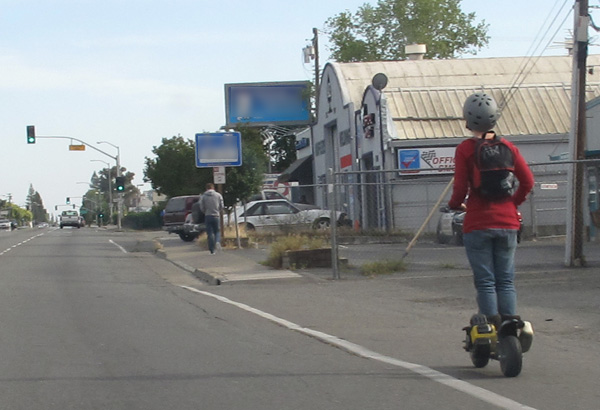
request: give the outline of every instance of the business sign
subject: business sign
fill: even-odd
[[[222,132],[218,133],[200,133],[195,135],[195,143],[196,167],[203,168],[222,166],[241,166],[242,162],[241,139],[241,134],[238,132]]]
[[[233,127],[243,124],[250,126],[283,125],[305,125],[310,123],[310,83],[306,81],[295,81],[291,82],[253,83],[225,84],[226,126]]]
[[[443,174],[449,174],[454,173],[454,163],[455,147],[427,147],[429,148],[401,149],[398,150],[398,165],[401,174],[416,174],[420,175]]]
[[[225,167],[221,166],[217,166],[219,167],[213,167],[213,180],[214,184],[225,184],[226,182],[226,178]]]
[[[556,183],[541,183],[540,185],[540,189],[545,190],[557,190],[558,188],[558,184]]]

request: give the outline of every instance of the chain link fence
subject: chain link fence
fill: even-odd
[[[293,202],[307,202],[323,209],[335,209],[345,214],[347,219],[343,225],[343,229],[335,229],[331,245],[336,246],[340,236],[349,234],[349,229],[355,234],[370,235],[401,234],[411,236],[421,228],[452,179],[452,174],[434,175],[407,174],[405,170],[331,172],[326,182],[317,184],[292,186],[291,193]],[[573,226],[582,225],[585,240],[598,240],[600,217],[600,159],[577,161],[559,161],[530,165],[535,181],[534,187],[526,202],[519,207],[523,218],[523,239],[564,235],[568,226],[567,219],[572,213],[567,207],[571,206],[569,188],[573,186],[582,203],[583,212],[573,215],[584,220],[575,222]],[[424,227],[423,233],[436,239],[442,214],[436,211]],[[569,184],[569,167],[581,168],[581,175],[575,184]],[[445,206],[451,194],[450,190],[440,202]]]

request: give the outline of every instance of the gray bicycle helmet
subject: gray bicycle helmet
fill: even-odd
[[[469,130],[483,132],[490,131],[495,125],[499,117],[498,107],[494,99],[489,95],[485,93],[476,93],[469,96],[466,100],[463,107],[463,115],[466,122],[466,126]]]

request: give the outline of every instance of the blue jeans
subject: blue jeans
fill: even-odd
[[[516,315],[517,298],[514,283],[515,272],[514,265],[514,257],[517,244],[517,231],[505,229],[486,229],[463,234],[464,243],[468,259],[474,275],[474,282],[477,293],[477,301],[480,313],[489,316],[498,315]]]
[[[205,223],[208,242],[209,251],[214,254],[216,243],[220,243],[220,221],[219,217],[215,216],[205,215]]]

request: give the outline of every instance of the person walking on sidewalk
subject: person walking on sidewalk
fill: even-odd
[[[477,93],[468,97],[463,108],[463,114],[466,121],[466,127],[474,136],[459,144],[455,153],[455,168],[453,192],[448,205],[450,209],[461,209],[466,210],[463,226],[463,239],[466,252],[473,274],[479,312],[487,317],[490,323],[498,324],[501,319],[517,316],[517,300],[514,282],[515,273],[514,258],[517,242],[517,233],[521,224],[516,208],[523,203],[534,184],[533,174],[517,148],[511,143],[497,136],[493,130],[500,113],[496,103],[492,97],[484,93]],[[515,192],[515,178],[519,183]]]
[[[221,213],[224,208],[223,199],[222,195],[214,190],[214,185],[211,183],[206,183],[206,190],[199,200],[201,210],[205,216],[205,223],[209,250],[211,254],[215,254],[215,249],[220,246],[220,217]]]

